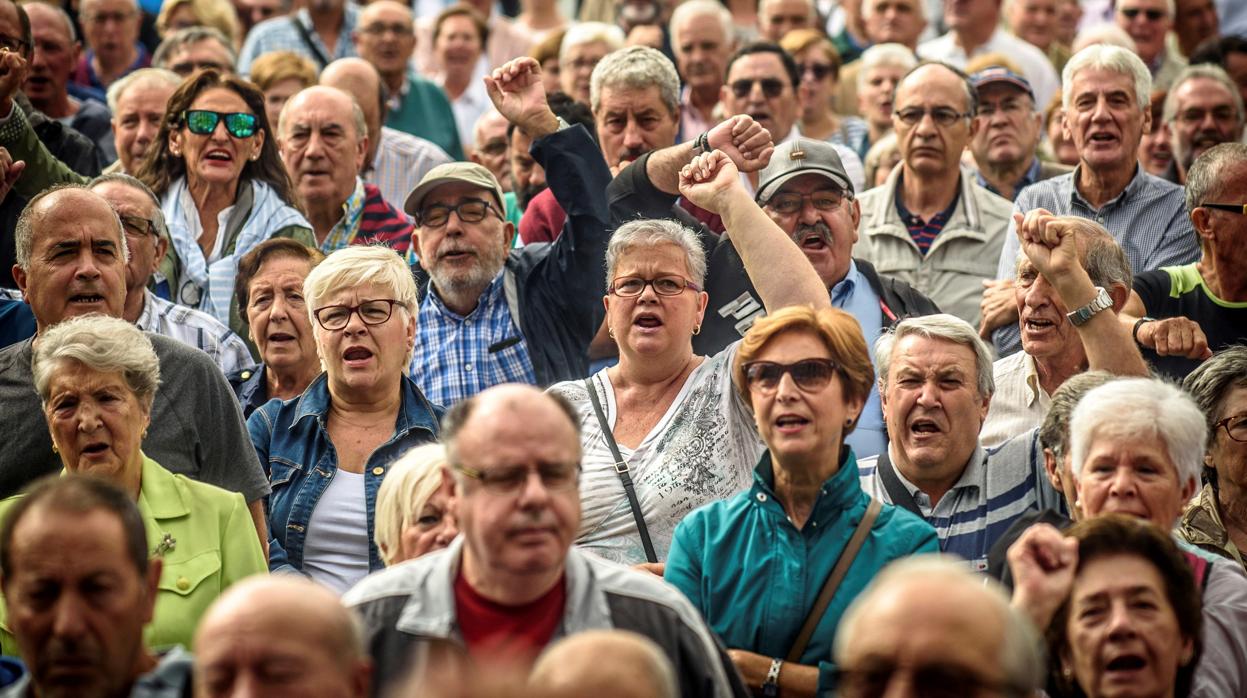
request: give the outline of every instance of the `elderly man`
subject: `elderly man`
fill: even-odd
[[[778,43],[786,33],[794,29],[810,28],[814,26],[817,20],[817,13],[812,0],[760,0],[757,13],[759,38],[771,42]]]
[[[108,103],[112,116],[112,127],[118,159],[110,170],[133,174],[157,136],[170,98],[180,83],[180,78],[174,73],[157,69],[140,69],[115,82],[108,90]]]
[[[433,142],[457,161],[464,158],[464,154],[455,125],[453,112],[444,92],[433,82],[417,74],[411,67],[411,59],[416,47],[411,8],[394,0],[379,0],[364,7],[360,14],[357,28],[352,36],[358,55],[373,65],[380,74],[388,96],[386,126]]]
[[[233,696],[254,696],[314,698],[365,698],[369,693],[371,667],[362,640],[359,621],[343,606],[335,594],[323,586],[295,575],[257,576],[233,585],[215,601],[199,622],[194,641],[195,663],[195,695],[200,698],[227,698]]]
[[[39,195],[30,201],[16,229],[18,263],[12,272],[34,314],[39,333],[68,317],[97,312],[120,318],[125,310],[127,252],[123,225],[107,200],[79,186],[69,186]],[[150,338],[160,362],[161,382],[152,407],[153,418],[143,441],[144,452],[170,470],[245,495],[258,528],[267,540],[262,501],[270,489],[244,426],[234,395],[219,368],[203,353],[165,336],[150,334]],[[0,419],[6,426],[6,446],[0,450],[0,495],[9,496],[39,476],[62,471],[62,463],[54,451],[33,384],[31,339],[0,350]]]
[[[1025,78],[1003,67],[991,67],[970,76],[977,93],[978,103],[976,118],[979,126],[969,145],[978,168],[977,182],[993,193],[1011,201],[1029,184],[1070,172],[1071,168],[1060,164],[1042,161],[1037,157],[1037,148],[1042,134],[1043,116],[1037,108],[1032,90]]]
[[[237,60],[235,49],[227,37],[218,30],[210,27],[194,26],[176,31],[166,36],[153,54],[152,63],[154,67],[167,69],[185,78],[198,70],[210,69],[227,74],[233,74]]]
[[[1123,312],[1139,318],[1136,325],[1137,340],[1150,351],[1144,352],[1161,373],[1177,378],[1185,376],[1211,351],[1247,342],[1247,256],[1245,206],[1247,196],[1247,144],[1227,143],[1213,147],[1196,160],[1187,179],[1186,207],[1200,244],[1200,259],[1191,264],[1164,267],[1136,275],[1133,296]],[[1198,333],[1181,323],[1177,318],[1185,318],[1198,324]]]
[[[149,65],[150,57],[142,43],[138,41],[141,18],[141,13],[136,0],[83,0],[78,7],[80,20],[88,49],[78,62],[72,78],[75,83],[102,91],[112,83],[130,72]]]
[[[403,201],[406,196],[432,168],[452,161],[449,155],[430,141],[384,126],[387,106],[384,98],[381,77],[373,65],[361,58],[342,58],[330,64],[321,74],[319,81],[321,85],[337,88],[351,95],[362,110],[368,135],[368,143],[360,175],[365,182],[376,186],[386,202],[397,203]]]
[[[982,124],[975,119],[976,97],[973,86],[962,72],[946,64],[922,64],[908,73],[896,87],[893,121],[902,162],[882,185],[861,195],[862,216],[854,255],[872,262],[880,271],[900,277],[933,299],[941,309],[971,323],[978,323],[982,281],[991,277],[993,264],[1003,244],[1010,213],[1008,202],[978,184],[970,172],[961,170],[961,153]]]
[[[1172,177],[1165,177],[1179,184],[1186,184],[1188,172],[1196,158],[1215,145],[1239,141],[1244,129],[1244,105],[1237,87],[1221,67],[1210,65],[1195,65],[1184,69],[1175,79],[1165,99],[1163,116],[1165,127],[1168,131],[1173,157],[1170,169]]]
[[[355,55],[355,47],[351,40],[352,34],[358,24],[359,10],[357,4],[343,0],[319,0],[308,3],[291,16],[278,16],[260,23],[249,32],[239,54],[237,68],[240,75],[248,75],[251,63],[260,56],[271,51],[288,50],[293,51],[313,61],[320,70],[336,59]]]
[[[1183,189],[1145,172],[1138,163],[1138,146],[1143,134],[1150,129],[1151,78],[1144,63],[1132,51],[1109,45],[1092,45],[1072,57],[1063,72],[1063,128],[1080,153],[1080,162],[1074,172],[1034,184],[1022,192],[1013,205],[1018,213],[1042,208],[1057,215],[1075,215],[1094,220],[1107,229],[1123,248],[1135,274],[1165,266],[1194,262],[1198,257],[1197,237],[1182,210]],[[1020,346],[1011,280],[1016,267],[1018,244],[1011,232],[1005,239],[995,274],[997,281],[989,285],[983,300],[982,335],[994,330],[993,340],[1002,355],[1015,352]]]
[[[101,479],[69,475],[42,481],[12,507],[0,533],[0,566],[3,570],[2,587],[7,611],[6,626],[15,636],[23,662],[30,672],[0,690],[2,698],[69,695],[154,697],[189,694],[192,658],[177,646],[157,657],[143,644],[143,628],[153,617],[162,564],[160,555],[149,558],[147,534],[140,512],[131,495]]]
[[[584,22],[569,28],[564,35],[559,52],[559,78],[561,90],[577,101],[591,103],[591,79],[598,64],[606,55],[624,48],[624,34],[618,26],[594,22]]]
[[[533,59],[521,58],[506,64],[485,81],[496,109],[534,140],[532,153],[549,176],[549,184],[567,211],[569,229],[551,245],[511,250],[515,227],[504,218],[502,190],[491,173],[476,163],[445,164],[431,171],[407,198],[403,209],[416,219],[415,239],[420,265],[431,278],[418,313],[418,336],[411,364],[411,376],[433,403],[450,405],[501,382],[523,382],[543,385],[588,375],[587,349],[605,314],[600,300],[606,291],[601,272],[605,252],[608,222],[605,190],[611,175],[587,132],[581,127],[568,127],[549,110],[540,80],[540,69]]]
[[[1000,25],[1001,0],[961,0],[957,2],[949,2],[944,5],[944,21],[948,29],[947,33],[918,47],[918,54],[925,59],[945,62],[963,69],[972,57],[989,53],[999,53],[1007,56],[1016,63],[1033,88],[1037,104],[1047,106],[1062,84],[1053,66],[1041,50],[1004,30]]]
[[[717,0],[691,0],[678,6],[672,14],[669,30],[673,52],[680,75],[684,83],[680,98],[681,121],[680,132],[687,139],[706,131],[718,121],[713,112],[719,103],[728,58],[735,49],[735,37],[731,13]]]
[[[553,643],[534,666],[529,682],[530,687],[552,696],[593,696],[597,698],[680,698],[679,687],[672,664],[658,644],[646,637],[631,631],[610,629],[584,631]],[[607,664],[601,661],[606,655],[612,658]]]
[[[1190,55],[1190,63],[1194,65],[1207,63],[1221,66],[1233,80],[1245,102],[1247,102],[1247,37],[1228,35],[1201,44],[1200,48]]]
[[[474,128],[474,146],[469,157],[471,161],[486,167],[498,181],[505,193],[510,193],[515,186],[512,179],[508,149],[508,131],[511,125],[497,110],[491,109],[478,119]],[[508,196],[508,202],[512,201],[513,197]]]
[[[862,0],[862,15],[867,37],[871,45],[898,44],[909,49],[911,54],[916,51],[919,39],[928,26],[926,3],[922,0]],[[860,77],[864,64],[861,57],[843,66],[840,72],[835,103],[838,113],[865,116],[859,106],[858,96]]]
[[[362,108],[350,94],[333,87],[315,86],[297,93],[283,108],[278,133],[278,148],[314,233],[317,245],[326,254],[353,244],[383,244],[405,254],[410,246],[412,227],[407,217],[385,200],[377,186],[364,183],[360,176],[368,149],[368,130]]]
[[[952,689],[955,695],[1029,696],[1037,693],[1045,678],[1041,640],[1027,618],[1012,608],[1007,594],[996,584],[966,570],[963,564],[933,556],[920,556],[894,563],[880,573],[846,611],[835,640],[835,660],[843,675],[838,686],[846,695],[921,695],[926,680],[950,682],[929,688]],[[976,691],[972,687],[1001,687]]]
[[[611,628],[634,631],[655,641],[672,664],[683,696],[746,696],[725,655],[693,607],[677,591],[648,574],[605,563],[570,546],[580,521],[578,419],[566,402],[528,386],[497,386],[450,409],[442,429],[452,467],[445,471],[455,482],[454,506],[462,535],[447,549],[366,578],[343,598],[364,619],[366,643],[376,663],[375,679],[379,693],[391,688],[410,672],[418,677],[430,670],[430,646],[449,643],[474,657],[528,664],[553,640],[576,631]]]
[[[1221,37],[1220,25],[1216,3],[1212,0],[1175,0],[1175,15],[1173,21],[1173,30],[1178,42],[1178,47],[1183,55],[1190,57],[1202,43]]]
[[[1148,68],[1152,78],[1152,87],[1157,90],[1168,90],[1174,79],[1186,64],[1186,59],[1166,47],[1166,38],[1173,25],[1174,0],[1116,0],[1114,18],[1116,25],[1127,33],[1135,43],[1137,53]]]
[[[1061,0],[1007,0],[1004,4],[1004,17],[1006,25],[1013,34],[1040,49],[1047,57],[1057,71],[1061,71],[1071,55],[1070,48],[1057,40],[1059,4]],[[1040,105],[1041,110],[1047,105]]]
[[[23,85],[23,90],[33,106],[51,118],[60,120],[89,138],[98,146],[106,161],[110,163],[117,159],[109,111],[99,101],[81,100],[68,93],[69,78],[78,62],[81,47],[72,21],[62,9],[49,4],[33,3],[23,8],[29,18],[33,42],[29,73]]]

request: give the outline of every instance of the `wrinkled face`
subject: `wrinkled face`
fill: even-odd
[[[245,311],[251,339],[259,349],[263,361],[270,369],[291,373],[296,367],[318,365],[317,350],[303,292],[304,281],[310,272],[310,262],[287,256],[276,256],[265,259],[248,286],[248,302]]]
[[[483,50],[481,38],[476,26],[469,16],[457,15],[447,18],[442,24],[439,33],[435,39],[435,52],[444,70],[449,73],[472,72]]]
[[[933,177],[944,176],[957,171],[965,147],[978,128],[977,122],[967,116],[957,116],[951,124],[940,125],[932,112],[962,115],[970,111],[963,82],[957,75],[935,64],[913,71],[897,88],[892,123],[898,137],[898,145],[907,170],[921,177]],[[899,115],[911,111],[927,111],[916,123],[909,124]]]
[[[170,54],[167,58],[167,68],[183,77],[187,77],[197,70],[213,69],[226,74],[233,74],[234,66],[227,48],[215,39],[208,38],[191,44],[183,45],[180,49]]]
[[[731,38],[724,35],[723,28],[717,19],[705,14],[686,17],[677,28],[678,45],[673,47],[679,72],[685,83],[695,90],[718,90],[722,84],[728,58],[732,49]]]
[[[1247,488],[1247,442],[1237,441],[1230,437],[1226,424],[1217,428],[1213,435],[1213,441],[1205,460],[1217,471],[1218,481],[1222,483],[1223,491],[1234,489],[1240,492]],[[1230,388],[1222,401],[1219,412],[1216,416],[1217,421],[1247,415],[1247,385],[1237,385]],[[1231,424],[1240,421],[1234,419]],[[1235,433],[1241,437],[1241,431]]]
[[[532,139],[518,128],[513,130],[508,148],[510,160],[510,170],[518,202],[522,210],[526,210],[531,200],[547,188],[544,170],[532,156],[529,151]]]
[[[1003,84],[988,84],[978,90],[979,103],[976,118],[978,125],[970,147],[979,162],[1001,166],[1034,159],[1042,128],[1042,115],[1035,111],[1033,102],[1029,95],[1017,88]]]
[[[864,403],[860,400],[847,398],[843,376],[837,370],[829,383],[818,390],[808,390],[798,386],[790,373],[784,375],[772,391],[751,384],[749,394],[759,434],[778,463],[802,463],[819,456],[838,460],[846,420],[856,421]],[[766,343],[753,360],[787,364],[791,364],[808,359],[833,359],[824,341],[810,331],[780,333]]]
[[[1131,77],[1114,71],[1097,68],[1086,68],[1074,75],[1070,89],[1071,97],[1068,108],[1063,111],[1063,131],[1078,150],[1081,162],[1091,170],[1133,169],[1141,136],[1151,128],[1151,110],[1144,110],[1138,103],[1134,83]]]
[[[357,130],[348,96],[340,93],[333,94],[318,91],[302,95],[287,111],[283,135],[279,143],[282,159],[291,175],[300,199],[306,203],[321,200],[342,204],[349,198],[354,190],[358,174],[363,165],[367,142]]]
[[[814,45],[795,55],[800,79],[798,94],[803,110],[803,118],[809,118],[826,113],[831,109],[831,99],[837,84],[837,78],[831,74],[833,65],[826,49],[819,45]]]
[[[1040,274],[1030,260],[1025,258],[1019,263],[1014,289],[1024,352],[1041,361],[1070,359],[1077,364],[1085,360],[1085,352],[1080,337],[1066,315],[1068,311],[1056,290],[1046,278]]]
[[[92,49],[101,61],[111,65],[130,57],[138,37],[141,17],[134,0],[85,0],[80,7],[80,18],[86,45]]]
[[[769,199],[764,208],[768,216],[797,243],[829,289],[843,279],[847,273],[851,259],[851,250],[858,237],[857,227],[860,217],[860,207],[856,200],[848,196],[831,180],[819,174],[803,174],[788,181]],[[776,208],[787,208],[781,205],[800,199],[800,208],[794,213],[783,213]],[[832,210],[819,210],[818,205],[819,200],[839,203]]]
[[[1149,132],[1142,135],[1138,151],[1138,158],[1141,166],[1150,174],[1161,176],[1166,172],[1173,160],[1173,153],[1170,143],[1169,131],[1164,125],[1153,122],[1153,126]]]
[[[601,148],[608,164],[613,167],[632,162],[649,151],[673,145],[679,128],[679,114],[663,104],[658,86],[652,86],[642,89],[603,87],[599,93],[600,100],[598,109],[594,114]]]
[[[1165,36],[1172,27],[1172,19],[1169,15],[1166,0],[1118,0],[1116,7],[1115,21],[1136,43],[1138,54],[1145,63],[1152,64],[1164,49]]]
[[[1015,35],[1043,50],[1047,50],[1055,38],[1057,27],[1058,0],[1013,0],[1008,5],[1008,15],[1007,20]]]
[[[1171,694],[1179,667],[1191,659],[1193,644],[1192,639],[1182,637],[1175,611],[1167,598],[1165,581],[1153,563],[1135,554],[1121,554],[1096,558],[1084,564],[1075,577],[1071,591],[1069,616],[1065,628],[1068,645],[1062,664],[1073,672],[1074,678],[1088,696],[1138,696]]]
[[[883,65],[867,69],[863,83],[858,93],[859,109],[865,119],[876,127],[891,130],[892,124],[893,100],[895,89],[906,71],[898,66]]]
[[[128,87],[117,99],[117,108],[111,119],[113,129],[115,146],[124,170],[131,173],[135,171],[157,137],[166,106],[176,88],[162,82],[143,80]]]
[[[794,87],[780,57],[773,53],[757,53],[739,57],[731,66],[721,96],[725,114],[731,116],[746,114],[752,117],[772,134],[772,139],[778,143],[788,135],[798,115],[798,106]]]
[[[127,694],[143,647],[142,626],[151,619],[160,565],[154,561],[145,579],[135,568],[127,549],[123,527],[117,515],[98,508],[79,515],[37,506],[23,517],[13,533],[11,554],[13,570],[5,575],[3,585],[9,624],[38,694],[54,698],[102,698]]]
[[[44,413],[55,444],[67,471],[100,476],[120,484],[134,481],[142,467],[141,445],[143,433],[149,423],[149,407],[138,400],[120,372],[101,372],[71,360],[63,360],[57,367],[49,386],[49,395],[44,405]]]
[[[908,464],[915,472],[935,474],[955,473],[964,467],[978,443],[978,435],[988,411],[991,396],[983,396],[977,386],[977,365],[974,351],[967,346],[946,340],[909,334],[895,343],[882,397],[882,408],[885,422],[899,462]]]
[[[779,42],[790,30],[810,27],[813,21],[811,4],[806,0],[768,0],[760,4],[758,11],[758,22],[761,38],[773,42]]]
[[[78,62],[79,49],[71,39],[64,20],[50,8],[42,5],[32,5],[26,9],[30,22],[34,46],[28,75],[23,86],[24,93],[37,105],[41,105],[66,94],[66,85]]]
[[[1175,96],[1177,108],[1173,120],[1167,125],[1171,135],[1171,145],[1173,153],[1183,171],[1188,171],[1196,158],[1215,145],[1238,140],[1242,132],[1243,123],[1230,90],[1218,81],[1208,78],[1194,78],[1184,82],[1175,89]]]
[[[357,50],[360,56],[374,65],[382,75],[403,74],[415,48],[415,39],[412,16],[409,9],[394,3],[381,3],[367,6],[361,14],[355,36]]]
[[[607,320],[622,354],[630,354],[639,358],[649,355],[660,356],[671,351],[690,350],[693,328],[701,324],[708,297],[705,293],[688,288],[673,296],[658,295],[650,283],[637,297],[622,297],[608,292],[606,298]],[[664,244],[630,250],[619,257],[613,278],[634,277],[649,280],[670,276],[692,281],[683,249],[673,244]]]
[[[129,257],[126,267],[126,286],[128,291],[141,293],[151,276],[156,271],[167,249],[167,241],[161,239],[153,224],[157,206],[145,192],[120,182],[104,182],[91,189],[106,200],[123,220]]]
[[[995,24],[999,16],[1000,0],[947,0],[944,5],[944,15],[945,23],[950,30],[967,29],[985,24]]]
[[[275,127],[279,124],[281,111],[288,100],[307,86],[299,78],[288,78],[272,84],[264,93],[265,97],[265,110],[270,124]]]
[[[412,520],[407,522],[401,533],[400,544],[401,548],[393,563],[417,558],[427,553],[447,547],[459,531],[456,519],[451,509],[451,501],[454,495],[453,479],[438,472],[435,476],[443,478],[442,484],[432,495]]]
[[[339,393],[367,391],[379,386],[395,384],[405,371],[414,342],[416,320],[412,313],[395,303],[388,319],[377,324],[366,324],[359,311],[351,312],[346,326],[337,330],[326,330],[317,323],[313,325],[314,338],[331,386]],[[330,306],[358,306],[368,301],[393,298],[392,291],[380,285],[369,284],[330,293],[320,301],[315,310],[322,310]]]
[[[562,91],[581,103],[590,104],[590,93],[591,77],[594,67],[610,52],[610,48],[605,42],[594,41],[570,46],[559,56],[559,78]]]
[[[906,46],[914,46],[927,24],[919,4],[920,0],[863,0],[863,8],[868,2],[871,6],[871,13],[865,20],[867,36],[876,44],[889,43],[899,43]]]
[[[1173,526],[1181,512],[1184,504],[1194,493],[1196,486],[1194,478],[1183,484],[1162,438],[1155,434],[1135,434],[1119,436],[1095,433],[1080,470],[1076,463],[1078,502],[1084,516],[1091,517],[1103,513],[1118,513],[1148,520],[1165,530]]]
[[[200,135],[192,133],[186,124],[169,132],[169,145],[171,153],[185,160],[188,184],[192,186],[235,186],[244,167],[248,161],[259,156],[266,134],[258,125],[254,134],[246,138],[235,137],[226,130],[225,118],[220,118],[212,134]],[[190,110],[203,110],[224,113],[254,113],[238,93],[226,88],[210,88],[199,95],[191,104]]]
[[[422,203],[422,213],[436,206],[454,207],[472,200],[488,202],[489,208],[481,222],[464,222],[457,213],[452,212],[442,226],[423,225],[415,230],[415,236],[420,252],[420,264],[430,275],[437,291],[444,296],[468,292],[478,292],[501,272],[514,235],[514,227],[503,218],[493,194],[486,190],[466,183],[455,182],[440,186],[427,196]]]

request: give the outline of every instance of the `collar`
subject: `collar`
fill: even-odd
[[[948,492],[970,487],[979,488],[984,481],[985,464],[987,453],[980,442],[976,446],[965,466],[961,475]],[[920,490],[918,486],[910,482],[896,464],[895,451],[895,442],[889,444],[889,459],[899,480],[913,498]],[[930,506],[933,512],[939,502],[931,502]]]
[[[959,172],[959,180],[956,194],[946,209],[924,222],[906,208],[899,193],[903,190],[903,172],[898,168],[898,176],[895,183],[894,196],[896,210],[903,224],[907,226],[922,224],[929,224],[938,219],[945,225],[950,221],[961,198],[963,188]]]
[[[158,464],[149,457],[144,454],[138,505],[142,513],[149,514],[153,520],[163,520],[189,516],[190,510],[183,493],[172,473]]]
[[[1072,174],[1071,199],[1071,204],[1076,204],[1093,211],[1107,209],[1129,201],[1133,197],[1138,196],[1147,185],[1147,174],[1136,161],[1136,165],[1134,174],[1127,186],[1115,197],[1097,209],[1089,204],[1078,189],[1078,184],[1081,170],[1083,166],[1081,162],[1076,166]]]
[[[1017,194],[1026,187],[1038,181],[1041,171],[1041,164],[1039,158],[1034,157],[1030,166],[1014,184],[1014,198],[1016,199]],[[1000,192],[990,183],[984,177],[980,168],[975,173],[976,182],[983,187],[995,194],[1000,195]]]
[[[846,445],[842,447],[840,464],[837,471],[823,483],[807,521],[815,521],[820,524],[827,524],[833,521],[844,511],[849,509],[861,499],[862,493],[856,457],[851,448]],[[751,504],[779,512],[787,521],[787,516],[774,491],[774,464],[769,449],[762,454],[754,473],[754,483],[752,490]]]
[[[419,428],[427,431],[435,437],[438,433],[437,416],[414,382],[405,373],[400,376],[401,386],[401,403],[395,426],[395,436],[401,436],[413,429]],[[321,373],[308,387],[295,403],[295,413],[289,428],[292,430],[305,419],[315,419],[323,430],[325,426],[331,398],[328,388],[328,380],[327,373]]]
[[[139,329],[146,331],[151,329],[155,312],[153,299],[154,295],[150,290],[145,288],[144,291],[144,299],[143,308],[139,316],[134,323]]]
[[[325,250],[332,251],[346,247],[352,244],[358,233],[364,207],[365,193],[363,180],[357,175],[353,192],[342,204],[343,216],[333,227],[322,246]]]
[[[835,284],[831,290],[831,296],[833,304],[851,295],[859,285],[865,281],[857,267],[855,261],[851,257],[849,268],[844,278]]]
[[[484,313],[487,306],[491,306],[494,300],[503,296],[503,286],[504,270],[500,270],[485,290],[481,293],[476,307],[466,316],[462,316],[451,310],[444,304],[435,288],[431,288],[427,296],[434,309],[439,314],[452,321],[457,323]]]
[[[1042,390],[1039,379],[1036,360],[1030,355],[1024,352],[1020,352],[1023,356],[1023,368],[1025,372],[1025,381],[1028,389],[1026,400],[1028,407],[1033,407],[1035,403],[1039,400]]]

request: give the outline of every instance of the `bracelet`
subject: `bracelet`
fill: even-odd
[[[1155,318],[1145,316],[1141,317],[1133,324],[1132,337],[1137,346],[1139,343],[1139,338],[1138,336],[1141,326],[1146,323],[1155,321]]]
[[[765,698],[776,698],[779,694],[779,686],[778,684],[780,672],[784,661],[778,658],[773,658],[765,680],[762,685],[762,693]]]
[[[707,153],[712,150],[708,142],[708,130],[700,134],[694,141],[693,149],[695,155]]]

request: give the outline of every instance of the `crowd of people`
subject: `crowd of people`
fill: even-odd
[[[76,696],[813,697],[925,696],[1235,698],[1247,692],[1247,4],[1232,0],[130,0],[0,0],[0,697]]]

